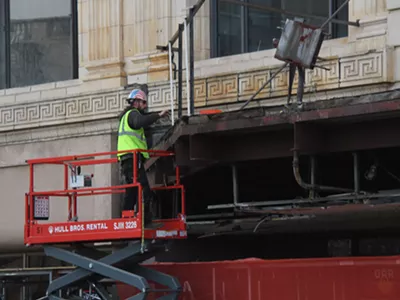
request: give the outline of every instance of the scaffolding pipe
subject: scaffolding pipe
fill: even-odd
[[[178,51],[178,97],[177,95],[178,103],[178,118],[180,119],[182,116],[182,103],[183,99],[182,94],[182,86],[183,82],[182,78],[183,62],[182,51],[183,53],[183,43],[182,38],[183,40],[183,34],[184,26],[181,22],[179,25]]]
[[[242,106],[243,107],[240,107],[239,111],[244,109],[261,91],[269,84],[270,84],[275,77],[289,65],[289,63],[285,63],[281,68],[276,71],[263,85],[259,88],[257,92],[252,95]]]
[[[186,76],[186,82],[187,104],[187,115],[190,116],[194,113],[194,49],[194,37],[193,26],[194,18],[197,13],[205,2],[205,0],[198,0],[196,4],[189,8],[189,13],[187,17],[185,17],[183,25],[184,25],[184,30],[180,27],[170,39],[167,46],[157,46],[156,48],[160,50],[165,51],[171,46],[179,39],[181,38],[182,30],[186,31],[185,32],[185,54]],[[182,54],[182,47],[178,47],[178,51]],[[191,55],[189,60],[189,54]],[[187,28],[190,27],[190,30]],[[191,83],[188,81],[191,80]],[[178,113],[179,115],[179,108]],[[171,50],[174,51],[174,49]]]
[[[186,76],[186,86],[187,106],[187,115],[190,116],[191,116],[190,97],[191,96],[190,94],[189,75],[189,45],[188,38],[189,40],[189,34],[187,29],[188,25],[188,21],[186,17],[184,23],[185,39],[185,56]]]
[[[310,204],[309,199],[292,199],[290,200],[278,200],[260,201],[246,202],[242,202],[235,204],[221,204],[211,205],[207,206],[207,209],[211,210],[231,208],[239,208],[262,207],[269,207],[272,209],[278,209],[283,207],[288,206],[292,207],[293,205]],[[313,199],[312,204],[320,202],[337,202],[349,200],[353,200],[355,196],[351,193],[343,195],[343,194],[339,196],[335,195],[323,197],[317,197]],[[393,197],[399,197],[400,193],[392,195],[368,195],[372,198]],[[196,219],[198,215],[193,215],[191,216],[187,216],[187,220]]]
[[[322,28],[324,27],[331,22],[333,22],[335,16],[348,4],[350,0],[345,0],[347,1],[343,2],[341,6],[319,27]],[[359,19],[356,26],[355,24],[355,26],[359,27]],[[350,26],[350,21],[349,24]]]
[[[199,0],[193,7],[193,15],[187,19],[187,22],[190,23],[192,22],[194,17],[202,6],[204,4],[205,0]],[[179,36],[179,31],[178,29],[169,41],[173,44],[175,43]]]
[[[27,268],[29,267],[29,263],[28,258],[25,252],[23,255],[23,268]],[[22,300],[26,300],[27,298],[27,288],[25,284],[22,287]]]
[[[171,115],[171,123],[173,127],[175,119],[174,114],[174,86],[173,81],[172,58],[172,46],[171,42],[168,44],[169,48],[169,66],[170,84],[170,97]]]
[[[355,152],[353,154],[353,163],[354,181],[354,191],[357,196],[360,192],[360,184],[359,179],[360,181],[359,166],[359,159],[358,154],[359,153]]]
[[[237,206],[239,202],[239,192],[238,188],[237,171],[237,166],[233,165],[232,166],[232,173],[233,191],[233,202],[234,206]]]
[[[71,271],[76,269],[76,267],[74,266],[55,266],[53,267],[47,267],[27,268],[8,268],[0,269],[0,275],[3,274],[7,273],[7,276],[12,276],[12,274],[22,273],[27,272],[32,272],[53,271]]]
[[[315,156],[311,156],[310,165],[311,174],[310,178],[311,184],[312,185],[314,186],[316,182],[315,183],[316,167],[316,160]],[[315,198],[315,190],[311,188],[309,196],[311,200]]]
[[[293,152],[293,170],[294,176],[297,182],[303,189],[310,190],[317,190],[335,192],[354,192],[354,190],[352,189],[327,186],[312,184],[311,184],[304,182],[301,176],[299,168],[299,158],[298,153],[295,149]]]
[[[189,52],[190,58],[189,62],[190,82],[190,111],[190,115],[194,115],[194,23],[193,19],[195,14],[195,9],[196,8],[192,7],[189,12],[189,17],[192,21],[189,24],[189,33],[188,31],[189,37],[189,46],[190,50]]]

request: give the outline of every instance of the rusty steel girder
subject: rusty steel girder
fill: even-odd
[[[304,155],[374,149],[400,146],[400,132],[396,129],[400,127],[400,119],[396,118],[354,123],[348,123],[322,124],[318,122],[297,122],[288,128],[253,132],[246,130],[238,131],[233,135],[225,131],[218,134],[196,134],[180,139],[175,145],[176,159],[177,165],[194,166],[199,166],[207,162],[231,162],[286,157],[293,156],[292,151],[295,150]]]
[[[253,159],[261,159],[292,156],[292,150],[296,149],[300,154],[313,154],[327,152],[337,152],[400,146],[400,134],[397,129],[400,124],[400,95],[398,91],[323,101],[305,105],[304,111],[294,113],[282,114],[278,108],[259,108],[220,114],[212,116],[193,116],[177,123],[174,129],[157,145],[156,149],[164,150],[175,148],[176,156],[176,162],[180,165],[191,167],[200,167],[205,164],[223,162],[229,162]],[[146,166],[150,166],[156,160],[150,160]]]

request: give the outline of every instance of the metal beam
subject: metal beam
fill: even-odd
[[[96,293],[99,295],[102,300],[112,300],[109,296],[107,291],[102,285],[92,282],[90,282],[91,286],[95,289]]]
[[[179,120],[182,116],[182,112],[183,94],[183,87],[182,89],[183,81],[183,33],[184,27],[183,23],[179,23],[178,36],[178,91],[177,95],[178,103],[178,118]]]
[[[191,22],[187,21],[189,24],[189,53],[190,57],[189,61],[190,81],[189,90],[190,88],[190,115],[194,115],[194,79],[195,81],[194,74],[194,24],[193,19],[195,15],[199,8],[196,10],[195,7],[191,8],[190,9],[189,18],[186,20],[192,20]],[[188,51],[188,49],[185,50]]]
[[[105,300],[109,299],[108,293],[102,284],[101,278],[109,278],[117,282],[121,282],[136,288],[140,293],[128,299],[146,299],[148,293],[155,292],[168,292],[169,294],[158,299],[165,299],[176,300],[181,291],[181,286],[179,282],[175,277],[153,270],[149,270],[142,266],[137,265],[152,256],[154,256],[156,251],[165,246],[164,242],[158,243],[154,243],[148,240],[146,243],[146,251],[142,255],[142,243],[138,242],[131,242],[124,248],[118,250],[100,259],[94,259],[56,247],[50,246],[44,246],[45,254],[57,259],[77,266],[76,270],[53,281],[49,284],[48,293],[49,299],[58,299],[57,292],[61,292],[64,289],[75,285],[81,283],[83,279],[90,277],[89,282],[95,289],[100,296]],[[148,280],[158,283],[168,287],[165,289],[151,289]],[[82,248],[83,252],[92,256],[98,256],[98,251],[94,250],[92,254],[89,248]]]
[[[41,272],[52,271],[50,272],[58,271],[56,272],[64,271],[68,271],[76,269],[76,267],[70,266],[58,266],[56,267],[49,267],[29,268],[8,268],[0,269],[0,275],[3,274],[17,274],[14,276],[16,276],[21,273],[27,273],[31,272],[33,273],[37,272]],[[8,275],[11,276],[13,275]]]
[[[382,114],[383,117],[385,113],[398,116],[400,115],[400,98],[395,100],[363,103],[350,105],[343,104],[343,106],[338,105],[336,99],[334,107],[326,108],[330,103],[324,104],[324,107],[318,107],[317,104],[313,104],[313,108],[305,111],[294,114],[284,115],[278,112],[274,111],[269,112],[268,109],[254,109],[240,113],[237,112],[220,115],[217,120],[202,121],[194,119],[192,125],[187,125],[179,129],[176,135],[171,135],[171,139],[176,139],[182,136],[204,133],[220,133],[235,130],[270,128],[274,126],[314,121],[322,121],[325,123],[328,121],[350,120],[357,116],[360,122],[371,117],[372,114]],[[361,102],[366,98],[371,98],[371,94],[358,97]],[[391,93],[386,93],[385,99],[389,99]],[[353,102],[357,102],[357,99],[352,98]],[[171,145],[173,142],[165,143]]]
[[[21,277],[40,276],[46,276],[50,275],[54,271],[57,271],[57,268],[53,268],[53,271],[49,270],[47,271],[18,271],[10,272],[4,271],[6,272],[0,272],[0,280],[4,277]]]
[[[271,83],[275,77],[289,65],[289,63],[286,63],[280,67],[260,88],[241,106],[239,110],[243,110],[261,91],[268,85],[271,84]],[[244,3],[243,1],[242,3]]]
[[[98,274],[104,277],[113,279],[120,282],[137,287],[142,292],[147,292],[150,288],[148,282],[142,277],[117,268],[101,261],[97,261],[65,250],[50,246],[46,246],[44,249],[47,255],[66,262],[76,265],[81,269],[76,270],[81,272],[83,277],[93,273]],[[79,280],[81,276],[77,277],[71,276],[71,273],[63,277],[71,277],[64,280],[62,277],[54,281],[52,285],[49,288],[49,294],[53,293],[62,288],[64,288],[73,283]],[[113,253],[109,257],[116,258],[116,263],[127,257],[119,257]],[[129,257],[138,253],[136,252],[129,252]],[[56,285],[59,281],[61,284]]]
[[[319,185],[307,183],[302,179],[299,167],[299,157],[297,152],[296,149],[293,153],[293,173],[296,180],[299,185],[303,188],[307,190],[317,191],[326,191],[340,193],[344,193],[349,192],[350,194],[353,190],[348,188],[344,188],[328,186]]]
[[[157,283],[161,285],[166,286],[171,290],[176,290],[176,293],[172,293],[172,294],[167,296],[169,296],[169,298],[164,298],[173,300],[178,299],[179,293],[181,292],[182,288],[177,278],[160,272],[156,270],[147,268],[139,265],[134,266],[130,271],[149,280]]]
[[[306,154],[326,153],[352,151],[383,148],[396,147],[400,147],[400,133],[397,129],[400,125],[400,119],[395,118],[381,120],[367,121],[347,124],[347,123],[342,124],[338,123],[321,125],[317,122],[309,123],[295,123],[294,129],[295,133],[295,143],[294,148],[301,153]]]
[[[194,135],[190,137],[190,148],[189,153],[190,161],[204,162],[231,162],[244,161],[292,156],[290,150],[293,144],[293,138],[292,129],[287,130],[258,132],[254,133],[244,132],[236,132],[236,134],[227,136],[225,135],[216,136],[204,134],[198,135]]]
[[[233,202],[235,205],[239,203],[239,190],[237,170],[237,166],[233,165],[232,166],[232,174],[233,192]]]
[[[353,155],[353,167],[354,185],[354,192],[357,196],[360,192],[360,179],[359,160],[359,156],[357,152],[354,152]]]
[[[256,130],[276,130],[280,127],[290,126],[295,123],[316,122],[320,127],[324,124],[352,121],[356,119],[360,122],[372,119],[394,117],[400,117],[400,91],[385,92],[341,98],[313,103],[305,103],[303,111],[287,114],[284,113],[275,108],[252,108],[240,112],[236,111],[228,112],[213,116],[208,116],[198,115],[190,117],[190,122],[186,121],[187,120],[178,122],[173,130],[161,140],[155,149],[164,150],[168,150],[175,146],[177,141],[188,137],[194,134],[223,133],[235,131]],[[152,157],[145,166],[148,168],[158,160]],[[348,105],[350,100],[353,105]]]
[[[190,144],[190,139],[192,138],[182,138],[174,145],[175,147],[175,151],[176,163],[177,165],[182,167],[186,166],[191,167],[198,167],[203,166],[206,162],[205,160],[197,159],[193,160],[191,159]]]
[[[326,136],[324,133],[324,126],[319,126],[314,123],[294,123],[294,149],[303,153],[312,154],[316,154],[321,152],[325,150],[326,144]]]
[[[72,272],[52,282],[49,286],[48,291],[50,294],[73,282],[81,280],[93,274],[93,271],[78,268]],[[99,259],[98,262],[105,264],[111,265],[115,264],[120,261],[131,257],[140,251],[140,247],[141,247],[140,243],[133,243],[123,249],[117,251],[106,257]],[[53,250],[53,248],[45,248],[46,254],[48,255],[55,251],[60,251],[60,249]],[[65,250],[64,249],[65,253],[70,253]]]
[[[373,149],[393,147],[400,147],[400,133],[397,129],[400,125],[400,119],[389,119],[345,124],[338,123],[321,125],[319,122],[295,123],[293,127],[266,131],[252,132],[244,130],[240,131],[235,130],[235,134],[221,133],[217,135],[207,133],[190,135],[189,139],[183,138],[176,144],[175,150],[178,165],[193,167],[212,162],[230,162],[287,157],[292,156],[293,138],[294,140],[294,149],[303,155],[312,155],[326,153],[353,151],[364,149]],[[226,121],[225,125],[229,122],[242,124],[250,120],[244,120]],[[261,123],[259,119],[253,119],[254,123],[255,127]],[[221,126],[212,124],[220,128],[228,129],[229,125]],[[375,136],[372,141],[370,136]]]
[[[204,134],[199,135],[193,135],[189,137],[190,144],[189,156],[190,160],[201,161],[220,161],[222,155],[225,151],[224,142],[228,140],[225,138],[223,142],[220,137],[211,136]]]
[[[333,22],[335,16],[346,6],[347,6],[350,0],[345,0],[336,10],[333,14],[329,16],[329,17],[320,27],[322,28],[329,24],[331,22]],[[357,25],[354,26],[359,27],[359,20],[357,20]],[[350,22],[346,22],[349,24],[350,24]]]

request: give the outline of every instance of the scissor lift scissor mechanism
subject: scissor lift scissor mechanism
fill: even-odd
[[[81,167],[90,165],[114,163],[118,162],[117,157],[107,158],[99,158],[106,156],[115,155],[119,152],[111,152],[72,156],[27,160],[30,171],[30,186],[29,191],[25,196],[25,218],[24,241],[27,246],[42,246],[46,255],[75,266],[74,270],[51,281],[47,291],[47,298],[52,299],[84,299],[73,291],[83,287],[89,285],[101,299],[112,299],[104,284],[105,279],[125,284],[136,288],[139,292],[128,299],[146,299],[149,294],[154,292],[162,296],[158,299],[177,299],[181,289],[181,285],[175,277],[143,266],[142,262],[154,256],[157,251],[165,250],[169,241],[176,239],[183,239],[187,237],[186,225],[184,187],[180,182],[179,167],[176,167],[176,180],[174,185],[158,187],[152,190],[164,190],[180,194],[180,212],[168,219],[153,220],[152,225],[148,228],[144,226],[144,206],[142,202],[142,188],[137,179],[137,156],[141,151],[130,151],[133,155],[133,183],[107,187],[92,187],[91,181],[92,175],[80,175]],[[137,211],[123,211],[120,218],[115,219],[88,221],[79,221],[77,207],[78,197],[122,193],[129,187],[136,187],[138,192]],[[64,172],[64,188],[60,190],[48,191],[34,191],[34,167],[43,164],[61,165]],[[49,203],[50,197],[62,197],[67,198],[68,202],[67,222],[49,222]],[[108,242],[112,244],[113,249],[112,253],[100,251],[94,244]],[[151,156],[170,157],[174,155],[172,152],[164,151],[146,150]],[[71,247],[60,247],[60,245],[68,245]]]

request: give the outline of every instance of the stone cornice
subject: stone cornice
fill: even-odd
[[[18,130],[104,119],[115,118],[124,107],[128,91],[121,88],[116,88],[95,92],[87,91],[50,100],[37,100],[27,101],[1,106],[3,97],[18,96],[6,94],[0,97],[0,132],[4,132]],[[318,92],[374,84],[393,82],[393,56],[391,47],[371,51],[355,53],[345,56],[329,58],[319,64],[331,70],[317,68],[307,71],[305,92],[314,94]],[[201,107],[236,103],[247,99],[275,72],[278,67],[267,66],[242,72],[232,72],[224,75],[195,78],[195,104],[197,108]],[[149,84],[149,107],[154,111],[169,108],[170,94],[169,81],[161,81]],[[265,99],[273,103],[275,98],[283,97],[287,94],[288,74],[286,69],[274,79],[271,84],[260,93],[256,99]],[[186,84],[183,88],[184,110],[186,106]],[[296,82],[292,91],[296,92]],[[29,95],[35,92],[24,92]],[[72,87],[78,91],[78,86]],[[220,72],[224,72],[222,65]]]
[[[21,144],[41,142],[80,137],[107,134],[116,134],[118,130],[118,120],[117,116],[112,118],[81,122],[70,124],[66,124],[19,130],[0,134],[0,147],[7,145],[7,146]],[[171,123],[167,120],[159,120],[149,128],[153,132],[157,132],[157,130],[163,129]]]
[[[0,146],[8,145],[7,146],[19,144],[41,142],[63,139],[97,135],[102,134],[109,134],[116,133],[118,129],[118,121],[116,117],[111,119],[105,119],[97,121],[93,121],[63,125],[58,125],[47,127],[28,129],[0,134]]]

